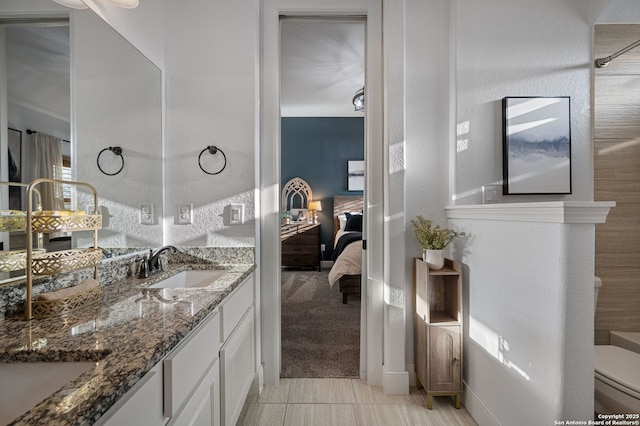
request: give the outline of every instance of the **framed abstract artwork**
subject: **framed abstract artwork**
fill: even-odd
[[[361,160],[362,161],[348,161],[348,174],[347,178],[349,191],[364,191],[364,168],[365,162]]]
[[[528,194],[570,194],[572,190],[571,171],[571,139],[570,116],[570,97],[506,97],[502,99],[503,143],[503,195]]]

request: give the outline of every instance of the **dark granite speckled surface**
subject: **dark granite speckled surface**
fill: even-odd
[[[234,289],[256,269],[252,263],[207,264],[173,263],[167,266],[165,272],[147,279],[127,278],[103,286],[101,303],[61,316],[31,321],[7,318],[0,320],[0,362],[29,361],[96,361],[95,367],[69,383],[13,422],[12,425],[89,425],[97,420],[149,370],[166,355]],[[193,289],[145,289],[148,285],[186,269],[224,269],[228,272],[209,287]]]

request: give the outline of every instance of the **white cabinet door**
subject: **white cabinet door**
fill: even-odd
[[[255,374],[254,367],[255,348],[254,343],[254,310],[251,306],[247,311],[239,324],[220,350],[221,382],[221,396],[222,424],[227,425],[235,425],[239,417]]]
[[[218,357],[218,352],[220,345],[220,321],[218,313],[214,312],[166,357],[163,362],[164,388],[164,413],[166,417],[173,417],[190,398],[194,390]]]
[[[155,366],[131,389],[112,407],[96,423],[96,425],[117,426],[127,425],[146,426],[159,426],[164,425],[162,402],[163,398],[162,365],[160,363]]]
[[[181,411],[169,422],[168,426],[220,426],[220,368],[218,360],[215,361],[204,377],[202,381]]]
[[[219,307],[221,319],[221,343],[225,343],[242,319],[247,309],[254,305],[252,279],[253,275],[251,275],[224,300],[222,302]]]

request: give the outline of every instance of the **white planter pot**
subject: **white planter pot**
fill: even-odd
[[[435,250],[423,249],[423,261],[427,263],[430,268],[436,270],[442,269],[444,265],[444,250]]]

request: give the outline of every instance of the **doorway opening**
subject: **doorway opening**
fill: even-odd
[[[365,86],[365,17],[322,17],[280,16],[280,190],[306,184],[306,192],[300,204],[290,203],[282,194],[281,255],[281,377],[360,377],[360,329],[361,309],[360,285],[363,272],[362,229],[364,186],[364,156],[365,152],[364,111],[353,103],[354,95]],[[345,230],[347,214],[350,219],[350,228]],[[344,198],[350,199],[351,207],[345,206]]]
[[[258,253],[259,265],[261,313],[261,357],[264,368],[264,384],[277,384],[280,378],[281,364],[281,250],[280,226],[281,220],[280,190],[281,186],[280,149],[281,130],[280,101],[281,69],[280,56],[280,16],[366,16],[365,35],[365,95],[367,104],[364,122],[365,132],[365,180],[363,237],[367,246],[363,257],[366,273],[362,278],[361,296],[362,304],[360,345],[361,349],[360,377],[372,384],[382,384],[383,314],[383,270],[385,245],[383,212],[384,200],[384,163],[382,51],[382,6],[379,1],[363,0],[347,0],[329,3],[318,0],[298,0],[294,9],[286,0],[269,0],[264,3],[262,26],[261,89],[261,100],[260,167],[258,181],[260,200],[260,220]]]

